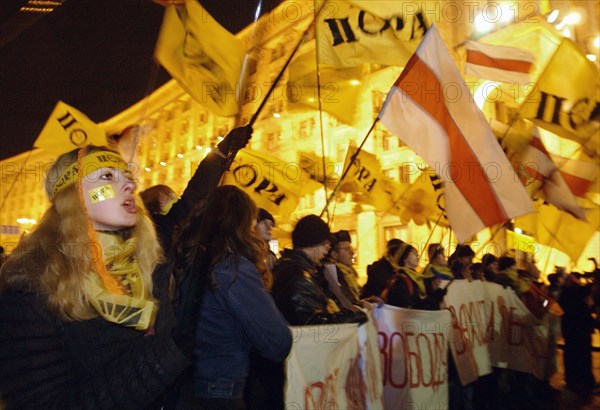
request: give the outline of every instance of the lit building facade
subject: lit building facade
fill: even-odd
[[[136,153],[139,169],[136,175],[141,189],[157,184],[167,184],[181,194],[199,162],[234,126],[247,124],[313,17],[313,1],[288,1],[260,19],[256,28],[248,27],[237,35],[248,45],[250,59],[249,80],[250,84],[239,115],[234,118],[218,117],[191,98],[174,81],[170,81],[145,99],[101,124],[109,135],[120,132],[129,125],[140,124],[145,130],[137,145]],[[276,87],[255,124],[249,148],[269,153],[285,163],[297,161],[297,152],[302,151],[325,157],[335,162],[340,176],[349,143],[360,144],[378,114],[387,92],[401,71],[399,67],[384,67],[373,64],[365,68],[356,85],[361,91],[352,125],[344,123],[334,115],[316,110],[301,110],[291,107],[286,91],[287,71]],[[453,249],[456,241],[447,228],[435,227],[433,223],[418,226],[412,221],[408,222],[395,215],[386,215],[367,205],[354,202],[352,193],[340,196],[327,213],[333,230],[346,229],[350,231],[357,253],[356,262],[359,273],[364,277],[367,265],[383,255],[386,241],[395,237],[413,243],[423,254],[426,243],[441,242]],[[39,219],[49,204],[43,191],[44,171],[53,159],[38,149],[2,161],[2,204],[0,242],[10,253],[21,235]],[[475,15],[490,6],[492,2],[452,1],[426,1],[429,12],[426,16],[429,23],[436,23],[460,69],[464,55],[461,45],[473,35]],[[393,179],[405,178],[407,173],[422,161],[395,136],[378,123],[362,149],[377,155],[386,175]],[[289,235],[296,220],[309,213],[321,214],[330,188],[303,197],[293,216],[286,221],[276,215],[278,248],[290,245]],[[512,19],[527,20],[535,10],[541,19],[551,11],[552,1],[505,2],[498,1],[492,3],[512,6]],[[473,242],[474,249],[499,254],[507,251],[505,234],[501,232],[492,237],[484,230]],[[584,2],[591,16],[598,16],[598,2]],[[556,252],[545,264],[551,268],[554,263],[567,264]],[[313,42],[300,47],[300,55],[314,49]],[[579,31],[586,42],[593,33],[593,29]],[[508,24],[494,18],[493,24]],[[598,247],[598,234],[593,241]],[[422,256],[423,265],[428,261]]]

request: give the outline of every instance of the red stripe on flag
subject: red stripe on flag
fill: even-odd
[[[492,68],[500,69],[513,72],[529,73],[533,64],[527,61],[506,59],[493,58],[481,52],[474,50],[467,50],[467,63],[469,63]]]
[[[544,145],[540,138],[538,138],[534,136],[531,140],[529,144],[532,147],[536,149],[545,155],[548,159],[550,162],[550,156]]]
[[[560,171],[560,173],[571,191],[575,196],[580,197],[584,197],[590,188],[592,181],[582,178],[576,176],[571,174]]]
[[[400,88],[424,110],[430,114],[440,125],[445,131],[449,139],[450,155],[450,176],[468,202],[485,225],[489,226],[506,221],[508,217],[501,207],[493,189],[482,168],[477,157],[472,151],[461,131],[450,114],[445,104],[442,86],[433,71],[414,53],[397,81],[396,86]]]

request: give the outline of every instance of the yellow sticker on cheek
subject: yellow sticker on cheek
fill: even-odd
[[[108,184],[107,185],[103,185],[99,187],[89,190],[88,193],[92,202],[94,204],[100,201],[106,200],[114,197],[115,195],[112,185]]]

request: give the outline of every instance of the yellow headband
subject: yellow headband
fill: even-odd
[[[120,169],[125,171],[129,170],[128,164],[123,160],[119,154],[111,151],[98,151],[85,155],[82,161],[82,178],[101,168],[109,167],[110,168]],[[74,184],[78,181],[78,170],[79,172],[78,162],[74,162],[67,169],[56,182],[53,187],[52,193],[52,197],[65,188]]]

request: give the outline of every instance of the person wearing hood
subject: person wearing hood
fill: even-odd
[[[386,248],[386,252],[384,256],[367,267],[367,281],[362,290],[360,297],[362,299],[366,299],[373,296],[379,297],[386,288],[390,279],[397,273],[400,267],[399,261],[401,250],[404,243],[401,239],[393,238],[387,242]]]

